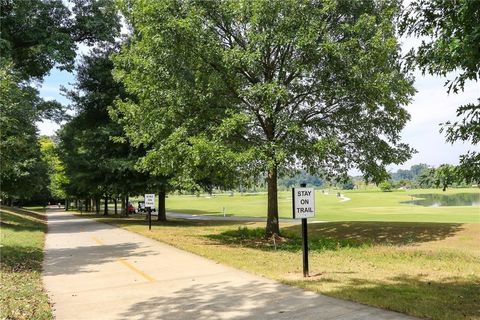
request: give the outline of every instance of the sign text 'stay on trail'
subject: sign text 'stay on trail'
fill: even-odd
[[[145,207],[148,208],[155,208],[155,203],[154,205],[155,199],[155,194],[145,194]]]
[[[315,193],[313,188],[295,188],[292,190],[293,202],[293,218],[295,219],[310,218],[315,216]]]

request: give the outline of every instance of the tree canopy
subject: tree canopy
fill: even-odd
[[[23,84],[19,80],[18,73],[8,65],[0,65],[0,153],[1,157],[0,170],[1,198],[8,199],[29,198],[45,190],[48,183],[47,174],[47,167],[41,158],[40,146],[37,139],[37,130],[35,124],[39,119],[38,105],[42,102],[39,98],[35,89]]]
[[[248,164],[250,171],[266,171],[269,192],[267,234],[278,233],[277,176],[289,170],[303,168],[310,172],[320,171],[328,176],[342,176],[353,167],[360,169],[369,180],[380,181],[386,176],[385,165],[404,162],[413,150],[400,141],[400,131],[410,117],[402,106],[408,103],[414,91],[411,80],[401,67],[399,49],[393,22],[399,11],[396,1],[320,1],[185,1],[181,2],[153,1],[123,1],[123,12],[134,31],[131,38],[116,58],[116,78],[125,83],[127,91],[139,98],[119,105],[123,112],[142,120],[142,125],[131,126],[126,132],[137,143],[149,145],[149,155],[157,154],[173,141],[177,146],[186,145],[191,149],[193,145],[210,152],[211,159],[228,159],[232,151],[239,166]],[[170,164],[171,157],[163,151],[163,161],[150,163],[152,168]]]
[[[463,91],[466,83],[470,81],[478,82],[480,75],[480,1],[472,0],[459,0],[455,1],[437,0],[415,0],[405,9],[400,30],[405,34],[422,38],[421,46],[410,51],[407,57],[413,67],[418,67],[425,73],[435,75],[446,76],[449,72],[454,72],[453,79],[449,79],[445,84],[448,92],[458,93]],[[458,121],[446,121],[441,131],[445,131],[448,142],[466,141],[476,146],[480,140],[480,100],[458,107],[457,112]],[[468,182],[480,183],[480,153],[476,151],[471,151],[460,157],[461,166],[460,171]]]
[[[1,84],[0,115],[1,134],[0,151],[2,158],[0,180],[2,187],[2,198],[29,198],[39,189],[48,190],[48,166],[42,158],[36,125],[41,119],[64,120],[64,108],[60,103],[53,101],[46,101],[40,97],[36,87],[54,66],[72,71],[78,44],[92,45],[113,40],[120,30],[119,18],[112,0],[93,1],[89,0],[70,0],[70,6],[60,0],[25,0],[19,1],[5,0],[0,2],[0,80]]]
[[[0,51],[3,59],[11,59],[16,69],[20,71],[24,79],[36,78],[41,80],[55,65],[72,72],[76,55],[77,44],[81,43],[92,45],[99,42],[112,42],[114,37],[120,30],[120,24],[113,0],[102,0],[98,1],[86,0],[70,0],[70,9],[63,0],[25,0],[19,1],[5,0],[1,2],[0,37]]]
[[[62,200],[66,198],[65,186],[66,186],[68,182],[68,178],[66,177],[63,164],[60,159],[58,153],[58,142],[53,139],[53,138],[45,136],[41,136],[39,140],[40,144],[40,148],[42,153],[42,160],[47,164],[48,168],[48,175],[49,179],[48,190],[48,197],[52,199],[58,200]]]

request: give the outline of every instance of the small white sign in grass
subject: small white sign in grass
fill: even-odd
[[[155,194],[145,194],[145,207],[148,208],[154,208],[155,206]]]

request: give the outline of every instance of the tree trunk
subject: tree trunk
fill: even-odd
[[[268,209],[266,231],[266,236],[279,235],[278,207],[278,203],[277,176],[277,165],[269,169],[268,174],[267,180],[268,190]]]
[[[67,199],[65,199],[65,211],[68,211],[69,209],[69,200]]]
[[[158,196],[158,221],[167,221],[166,214],[166,190],[165,186],[162,185],[160,188]]]
[[[104,201],[104,214],[102,215],[107,216],[108,214],[108,198],[109,197],[105,196]]]
[[[114,201],[114,214],[117,215],[118,214],[117,207],[117,199],[115,196]]]
[[[126,195],[125,200],[125,215],[127,216],[129,215],[128,211],[129,197],[130,196]]]
[[[99,214],[100,210],[100,198],[96,197],[98,198],[95,198],[95,210],[97,215]]]

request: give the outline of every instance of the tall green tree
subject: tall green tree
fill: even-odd
[[[41,158],[40,146],[37,139],[37,129],[35,124],[40,118],[43,100],[39,99],[36,90],[20,82],[18,73],[10,65],[0,65],[0,186],[1,198],[5,200],[22,199],[30,198],[45,191],[48,183],[47,167]]]
[[[113,64],[109,57],[115,50],[115,45],[93,49],[88,55],[83,56],[77,67],[76,82],[73,89],[67,93],[77,114],[72,120],[63,126],[60,132],[60,155],[65,164],[68,179],[67,190],[70,195],[79,198],[83,197],[104,198],[105,202],[109,198],[121,196],[137,195],[157,190],[163,201],[168,187],[167,178],[154,176],[137,169],[137,162],[140,157],[145,155],[145,149],[132,147],[123,132],[123,127],[111,119],[109,112],[113,105],[115,99],[121,99],[125,97],[125,92],[122,84],[114,81],[112,75]],[[166,220],[164,200],[163,206],[159,210],[159,220]]]
[[[58,149],[57,142],[51,137],[41,136],[39,140],[41,152],[42,152],[42,160],[47,164],[48,168],[49,183],[48,188],[51,198],[58,200],[66,198],[66,193],[64,187],[68,184],[68,179],[65,174],[65,170],[63,164],[60,159],[58,153]]]
[[[455,93],[462,92],[466,82],[471,81],[478,82],[480,78],[480,1],[474,0],[415,0],[406,7],[403,17],[401,31],[405,34],[423,38],[420,47],[410,50],[408,58],[412,66],[421,68],[422,72],[434,75],[445,76],[450,72],[454,72],[453,79],[449,79],[446,83],[448,93]],[[441,131],[445,131],[448,142],[465,141],[477,146],[480,140],[480,98],[477,102],[471,103],[458,107],[457,112],[458,121],[449,121],[444,124]],[[480,184],[480,153],[476,151],[471,151],[460,157],[460,166],[459,171],[467,182],[472,182]]]
[[[396,39],[394,21],[399,11],[397,1],[159,1],[123,1],[123,11],[133,30],[132,37],[116,60],[117,76],[138,99],[122,105],[125,113],[143,115],[143,125],[150,129],[139,134],[128,132],[139,144],[158,140],[160,144],[174,136],[186,141],[195,140],[192,136],[205,138],[198,146],[214,152],[204,152],[220,165],[230,151],[237,155],[238,165],[248,163],[249,171],[266,171],[268,188],[266,235],[279,234],[277,190],[278,176],[292,169],[303,168],[310,172],[320,171],[328,176],[343,176],[354,166],[363,172],[368,180],[381,181],[387,176],[385,164],[405,162],[413,150],[400,141],[400,131],[410,117],[402,106],[408,103],[414,91],[411,80],[400,65],[399,45]],[[177,129],[190,125],[183,135]],[[202,135],[190,127],[202,128]],[[154,146],[152,153],[163,148]]]
[[[435,185],[438,189],[438,187],[442,187],[443,192],[444,191],[457,180],[457,172],[455,166],[447,164],[441,164],[435,171],[434,177],[435,181]]]
[[[429,168],[428,165],[424,164],[417,164],[411,166],[410,169],[400,169],[393,173],[391,173],[391,177],[394,182],[398,182],[402,180],[417,180],[417,177],[425,170]]]
[[[1,91],[0,108],[1,134],[0,151],[2,160],[0,179],[4,196],[27,197],[33,193],[27,190],[38,189],[46,190],[48,179],[33,179],[34,176],[48,177],[46,166],[41,156],[36,124],[43,119],[61,120],[64,116],[63,106],[57,102],[43,100],[35,86],[55,66],[68,70],[72,70],[78,43],[92,45],[112,40],[121,28],[113,0],[92,1],[88,0],[72,0],[70,8],[62,0],[24,0],[20,1],[4,0],[0,2],[0,73]]]
[[[110,119],[108,110],[112,105],[114,100],[124,92],[122,85],[113,81],[111,73],[113,65],[108,56],[114,49],[110,46],[94,49],[87,55],[83,56],[77,67],[76,82],[68,94],[76,114],[72,120],[63,126],[59,133],[60,141],[60,156],[65,165],[66,174],[69,179],[67,190],[71,196],[80,197],[106,198],[121,195],[127,195],[135,190],[138,185],[135,181],[137,172],[133,168],[136,158],[128,144],[122,138],[122,128]]]
[[[423,169],[417,177],[416,180],[419,186],[423,188],[430,188],[435,187],[436,183],[435,172],[436,174],[436,169],[434,168],[430,168],[426,167],[428,168]]]

